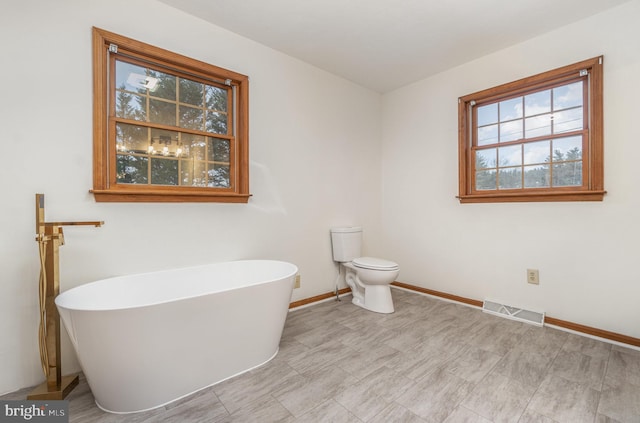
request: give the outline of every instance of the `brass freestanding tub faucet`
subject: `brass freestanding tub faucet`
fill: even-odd
[[[78,383],[78,375],[61,376],[61,365],[60,318],[54,301],[60,290],[59,271],[59,247],[64,244],[63,226],[73,226],[88,225],[98,227],[105,223],[101,221],[67,222],[46,222],[44,216],[44,194],[36,194],[35,200],[36,228],[36,240],[39,246],[40,265],[39,294],[40,315],[39,338],[40,355],[42,368],[47,380],[37,387],[26,397],[30,400],[60,400],[66,397]]]

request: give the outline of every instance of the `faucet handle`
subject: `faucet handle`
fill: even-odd
[[[57,237],[61,246],[64,245],[64,236],[63,229],[62,227],[58,227],[58,233]]]

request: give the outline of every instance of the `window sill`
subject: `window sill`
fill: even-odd
[[[96,202],[207,202],[230,203],[247,203],[251,194],[223,193],[182,192],[170,192],[162,191],[140,190],[89,190],[94,196]]]
[[[500,193],[474,194],[457,196],[461,204],[470,203],[486,203],[509,202],[555,202],[568,201],[603,201],[606,191],[602,190],[600,191],[577,191],[547,192],[509,193]]]

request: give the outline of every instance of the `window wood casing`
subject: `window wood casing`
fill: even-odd
[[[459,154],[459,199],[461,203],[510,202],[579,201],[601,201],[606,193],[604,188],[603,153],[603,95],[602,56],[601,56],[461,97],[458,110]],[[521,109],[526,105],[525,99],[540,93],[573,85],[578,86],[581,80],[583,93],[582,116],[582,126],[563,133],[550,129],[548,134],[539,136],[532,132],[529,137],[524,123],[527,118],[523,111],[517,120],[522,127],[521,135],[504,141],[499,137],[494,141],[479,142],[479,130],[492,126],[503,127],[499,116],[495,124],[480,128],[479,110],[508,103],[522,100]],[[554,186],[553,170],[557,165],[553,164],[554,142],[572,137],[574,141],[581,139],[580,158],[574,162],[581,167],[581,182]],[[494,188],[483,186],[477,179],[485,166],[479,166],[482,151],[507,149],[522,146],[522,161],[514,166],[502,163],[498,153],[489,173],[495,174],[496,182]],[[549,142],[549,159],[536,165],[541,168],[549,169],[548,182],[539,186],[527,184],[525,168],[535,168],[524,161],[525,146]],[[512,170],[514,174],[519,173],[521,181],[519,186],[502,187],[499,181],[502,170]],[[551,109],[542,116],[548,119],[552,129],[554,116],[562,112],[555,112]],[[560,162],[565,165],[570,162]]]
[[[119,35],[93,27],[93,85],[94,89],[93,130],[93,187],[92,191],[97,202],[212,202],[245,203],[249,200],[248,80],[247,76],[193,59]],[[115,85],[116,60],[119,66],[144,67],[176,79],[175,85],[182,83],[198,86],[221,93],[224,97],[219,102],[222,112],[182,103],[178,93],[173,100],[157,99],[147,92],[125,91]],[[155,142],[172,143],[171,137],[157,135],[170,133],[181,139],[199,139],[203,149],[213,150],[215,145],[222,145],[224,160],[213,156],[213,152],[201,153],[198,161],[204,181],[180,173],[180,165],[190,160],[181,156],[182,147],[165,158],[150,146]],[[176,123],[155,122],[148,117],[132,118],[116,110],[117,95],[129,95],[152,101],[176,109]],[[122,153],[116,139],[126,126],[148,133],[149,153],[139,149],[130,153]],[[200,115],[200,123],[208,113],[224,115],[223,128],[207,133],[208,122],[203,123],[201,128],[180,124],[181,107]],[[140,182],[131,182],[122,177],[122,161],[126,154],[144,160],[150,176]],[[152,168],[162,168],[164,162],[172,164],[170,181],[153,182]],[[215,182],[216,168],[224,177],[221,183]],[[142,114],[151,115],[150,108]]]

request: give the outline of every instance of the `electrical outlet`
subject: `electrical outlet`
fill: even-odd
[[[300,276],[298,273],[295,278],[295,280],[294,289],[299,288],[300,288],[301,284],[300,280]]]
[[[534,284],[538,285],[539,283],[539,270],[537,269],[527,269],[527,282],[530,284]]]

